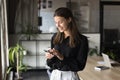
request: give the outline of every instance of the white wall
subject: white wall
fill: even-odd
[[[42,33],[49,33],[49,30],[51,27],[55,27],[55,24],[53,19],[53,15],[55,10],[60,7],[66,7],[66,3],[68,0],[52,0],[52,7],[50,8],[47,6],[48,5],[46,1],[46,8],[42,8],[42,4],[41,4],[41,9],[40,12],[38,12],[38,16],[41,16],[42,17],[42,26],[39,26],[41,31],[42,30]],[[40,13],[40,14],[39,14]]]
[[[86,34],[82,34],[88,37],[89,44],[89,48],[96,48],[97,50],[98,55],[100,52],[100,33],[89,33],[91,34],[87,33]]]
[[[80,6],[83,5],[88,4],[90,10],[89,15],[89,31],[92,32],[99,32],[99,0],[80,0],[82,1],[76,0],[72,0],[72,8],[73,12],[76,11],[80,12]],[[53,0],[53,7],[51,8],[41,9],[40,12],[40,16],[41,16],[43,21],[42,22],[42,26],[40,26],[40,29],[44,30],[42,31],[44,32],[48,32],[49,28],[53,26],[55,26],[53,18],[53,14],[55,9],[59,7],[64,6],[65,8],[66,4],[66,2],[69,0]]]
[[[90,31],[93,32],[99,32],[99,0],[88,0],[90,8]]]
[[[64,8],[66,6],[66,2],[69,0],[51,0],[52,2],[52,8],[49,8],[48,5],[47,1],[48,1],[50,0],[46,0],[46,8],[43,8],[42,5],[42,0],[41,3],[41,10],[39,11],[44,12],[54,12],[55,10],[56,9],[63,6]]]

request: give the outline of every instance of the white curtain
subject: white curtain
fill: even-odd
[[[32,25],[36,27],[37,29],[38,19],[38,13],[37,2],[39,1],[35,0],[20,0],[19,7],[17,9],[15,20],[16,21],[15,24],[16,29],[18,29],[19,26],[17,25],[18,23],[22,24],[26,24],[30,23],[30,25]],[[0,58],[2,62],[2,76],[5,76],[5,72],[7,67],[9,66],[8,55],[8,31],[7,18],[7,14],[6,1],[8,0],[0,0],[0,34],[1,50],[1,58]]]
[[[1,33],[0,37],[1,41],[0,39],[1,43],[1,55],[0,53],[1,57],[2,58],[0,58],[2,62],[2,80],[3,78],[3,77],[5,74],[6,69],[8,65],[8,36],[7,23],[7,14],[6,10],[7,12],[6,7],[6,0],[0,0],[0,31],[1,29],[0,33],[1,31],[0,35]]]
[[[19,3],[19,5],[18,5],[16,14],[15,19],[15,32],[17,33],[21,33],[19,32],[24,31],[25,27],[25,26],[29,25],[33,26],[33,29],[37,29],[38,25],[38,7],[37,9],[38,5],[37,7],[38,3],[38,0],[20,0]]]

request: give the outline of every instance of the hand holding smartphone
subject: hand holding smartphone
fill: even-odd
[[[48,50],[44,50],[44,51],[49,53],[52,54],[54,54]]]
[[[49,50],[44,50],[44,52],[49,52]]]

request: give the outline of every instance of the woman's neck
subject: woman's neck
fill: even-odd
[[[69,35],[70,37],[70,33],[67,31],[64,32],[64,36],[66,39]]]

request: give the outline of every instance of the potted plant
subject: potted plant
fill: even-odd
[[[13,71],[13,75],[15,75],[15,71],[17,73],[16,77],[18,80],[22,80],[21,79],[20,73],[23,71],[26,71],[27,70],[27,66],[23,64],[23,58],[26,53],[25,49],[21,46],[18,44],[15,45],[17,46],[11,47],[9,49],[9,66],[7,70],[7,74],[8,74],[12,71]]]
[[[111,59],[115,60],[117,57],[113,51],[111,50],[106,52],[105,52]]]
[[[32,25],[28,24],[23,28],[25,29],[21,32],[24,34],[28,40],[30,40],[30,36],[32,36],[34,34],[33,27]]]
[[[22,28],[21,29],[20,33],[19,31],[18,34],[24,34],[21,36],[27,39],[27,40],[31,40],[31,36],[32,38],[36,38],[38,35],[36,34],[40,32],[39,31],[36,27],[29,23],[25,24],[19,24],[18,22],[18,26]],[[22,26],[23,27],[21,27],[21,26]]]
[[[98,52],[97,45],[95,48],[91,48],[89,49],[89,53],[87,53],[91,56],[96,55],[98,56],[99,55]]]

